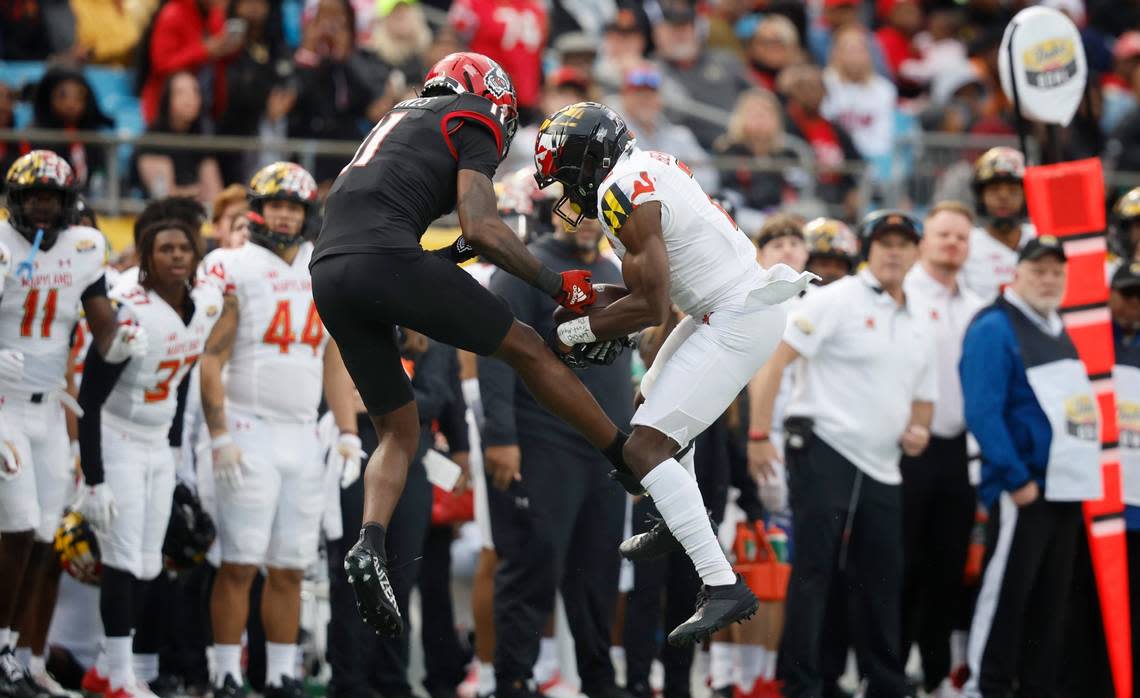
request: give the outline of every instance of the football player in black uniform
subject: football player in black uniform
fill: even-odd
[[[454,53],[440,60],[428,74],[421,97],[401,102],[377,123],[333,185],[311,265],[314,297],[321,317],[337,343],[376,428],[380,442],[365,471],[364,527],[344,563],[362,618],[376,630],[397,636],[404,628],[387,575],[384,535],[418,445],[419,421],[411,385],[400,361],[395,326],[409,327],[445,344],[502,359],[514,367],[541,404],[576,428],[621,471],[624,437],[566,365],[560,361],[533,329],[516,321],[506,305],[455,264],[478,255],[549,294],[565,307],[580,312],[594,300],[588,271],[554,272],[537,260],[498,215],[491,177],[506,154],[517,126],[517,100],[510,78],[497,63],[477,53]],[[451,247],[425,254],[419,240],[436,217],[457,208],[462,234]]]

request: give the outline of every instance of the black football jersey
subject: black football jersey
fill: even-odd
[[[322,229],[316,243],[313,261],[330,255],[361,252],[394,252],[420,249],[419,240],[433,221],[456,208],[456,178],[459,169],[473,169],[491,177],[498,166],[500,147],[505,129],[493,104],[484,98],[466,93],[410,99],[400,103],[379,121],[338,176],[327,199]]]

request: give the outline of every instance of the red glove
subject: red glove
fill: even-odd
[[[585,308],[593,304],[596,299],[596,294],[591,282],[591,272],[584,270],[569,270],[561,273],[562,286],[558,294],[553,297],[558,304],[579,315],[585,313]]]

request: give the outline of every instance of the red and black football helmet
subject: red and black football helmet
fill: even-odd
[[[503,130],[503,138],[500,150],[500,162],[505,159],[518,126],[518,104],[516,91],[508,74],[498,63],[484,55],[472,52],[456,52],[448,55],[438,61],[430,70],[425,80],[422,95],[427,97],[448,93],[456,94],[469,93],[489,100],[493,105],[492,112],[498,116]]]
[[[5,180],[9,213],[9,222],[16,231],[29,240],[33,240],[38,229],[43,229],[42,249],[50,248],[59,233],[69,226],[73,217],[76,198],[78,194],[77,182],[71,167],[63,157],[50,150],[34,150],[17,159],[8,170]],[[35,191],[55,191],[61,193],[60,210],[52,221],[36,221],[33,213],[28,211],[26,201],[29,193]]]
[[[563,108],[544,120],[539,129],[535,146],[536,181],[541,189],[557,181],[564,185],[564,194],[555,207],[555,213],[575,228],[583,217],[597,218],[597,192],[602,182],[616,164],[621,155],[634,145],[634,136],[620,116],[607,106],[593,102],[580,102]],[[568,199],[576,215],[572,219],[562,211],[562,205]]]

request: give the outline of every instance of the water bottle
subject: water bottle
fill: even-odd
[[[767,530],[767,537],[775,553],[777,562],[787,562],[788,558],[788,553],[787,548],[788,540],[786,532],[781,528],[772,523]]]
[[[757,539],[753,530],[746,522],[740,522],[737,526],[737,532],[734,546],[737,560],[737,563],[750,563],[757,561],[758,551]]]

